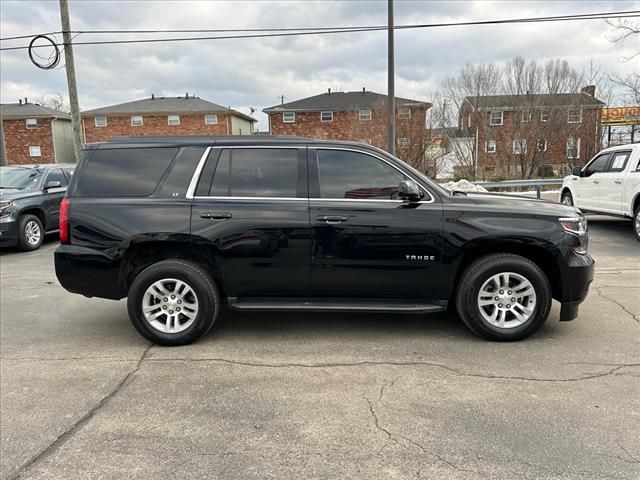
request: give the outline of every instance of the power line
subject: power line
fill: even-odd
[[[114,40],[96,41],[74,42],[74,45],[134,44],[139,43],[156,43],[188,41],[236,39],[318,35],[363,32],[386,30],[388,26],[364,26],[362,27],[326,27],[331,29],[300,31],[303,29],[293,29],[296,31],[285,31],[277,33],[260,33],[244,35],[230,35],[199,37],[186,37]],[[632,18],[640,16],[640,10],[632,11],[595,13],[546,17],[537,17],[479,21],[423,24],[396,25],[393,30],[401,30],[444,27],[528,23],[536,23],[562,21],[593,20],[611,18]],[[29,46],[1,47],[0,51],[20,50],[29,48]],[[73,33],[91,33],[91,31],[77,31]],[[33,48],[41,48],[46,46],[33,45]],[[55,43],[58,47],[64,45],[61,43]],[[264,31],[271,32],[273,31],[265,28]],[[251,31],[239,29],[237,31]]]

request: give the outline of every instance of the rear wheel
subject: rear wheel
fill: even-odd
[[[25,214],[20,217],[18,228],[18,245],[21,250],[26,251],[30,251],[38,249],[41,245],[44,239],[44,231],[42,223],[38,217],[32,214]]]
[[[567,191],[562,194],[561,201],[562,204],[572,206],[574,205],[572,195],[569,191]]]
[[[217,287],[208,273],[199,266],[189,262],[180,260],[165,260],[152,265],[141,272],[134,280],[129,290],[128,299],[128,310],[131,321],[138,332],[147,339],[157,344],[169,346],[189,344],[208,332],[217,317],[219,306],[219,297]]]
[[[640,242],[640,203],[636,208],[634,213],[633,224],[634,232],[636,236],[637,240],[639,240]]]
[[[511,341],[523,339],[531,335],[543,325],[549,314],[552,299],[549,281],[543,271],[531,261],[521,256],[510,254],[497,254],[483,257],[472,263],[463,273],[457,289],[456,308],[463,322],[476,334],[486,339],[501,341]]]

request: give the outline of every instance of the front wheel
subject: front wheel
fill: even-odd
[[[634,214],[633,223],[634,232],[637,239],[638,240],[640,241],[640,205],[638,205],[635,210]]]
[[[565,205],[572,206],[574,205],[572,194],[568,191],[567,191],[562,194],[561,201],[561,203]]]
[[[218,290],[211,276],[199,266],[190,262],[175,259],[158,262],[148,267],[138,274],[132,283],[128,295],[128,312],[133,325],[142,336],[154,343],[167,346],[172,346],[189,344],[208,332],[217,317],[219,306],[219,297]]]
[[[32,214],[25,214],[20,217],[18,228],[18,245],[20,250],[25,251],[32,251],[38,249],[42,245],[44,238],[44,229],[41,220],[36,216]]]
[[[456,306],[458,313],[463,321],[474,333],[488,340],[505,341],[521,340],[536,332],[545,322],[549,314],[552,298],[549,281],[543,271],[534,263],[528,259],[514,254],[496,254],[482,257],[471,264],[463,273],[457,289]]]

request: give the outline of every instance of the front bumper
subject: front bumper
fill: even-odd
[[[0,219],[0,247],[4,247],[15,246],[18,244],[18,229],[17,222],[12,215],[7,217]]]
[[[594,275],[595,262],[590,255],[584,255],[572,254],[567,265],[562,273],[562,291],[560,321],[567,321],[575,319],[578,315],[579,311],[579,305],[584,301],[587,296],[591,282],[593,281]]]

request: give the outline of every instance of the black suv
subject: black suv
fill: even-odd
[[[519,340],[541,328],[549,313],[553,297],[561,303],[560,321],[574,319],[592,281],[594,262],[587,252],[587,226],[584,216],[574,207],[523,198],[447,191],[409,166],[381,150],[363,144],[282,137],[132,138],[88,146],[61,207],[61,245],[55,252],[56,273],[63,287],[72,292],[111,299],[128,298],[128,311],[134,326],[145,338],[162,345],[188,344],[206,333],[213,324],[223,303],[236,310],[360,311],[425,313],[454,308],[469,328],[482,337],[494,340]]]
[[[66,192],[68,183],[75,169],[76,164],[46,164],[44,165],[21,165],[0,167],[0,246],[16,246],[25,251],[38,249],[43,242],[45,233],[57,230],[59,226],[59,214],[60,204]]]

